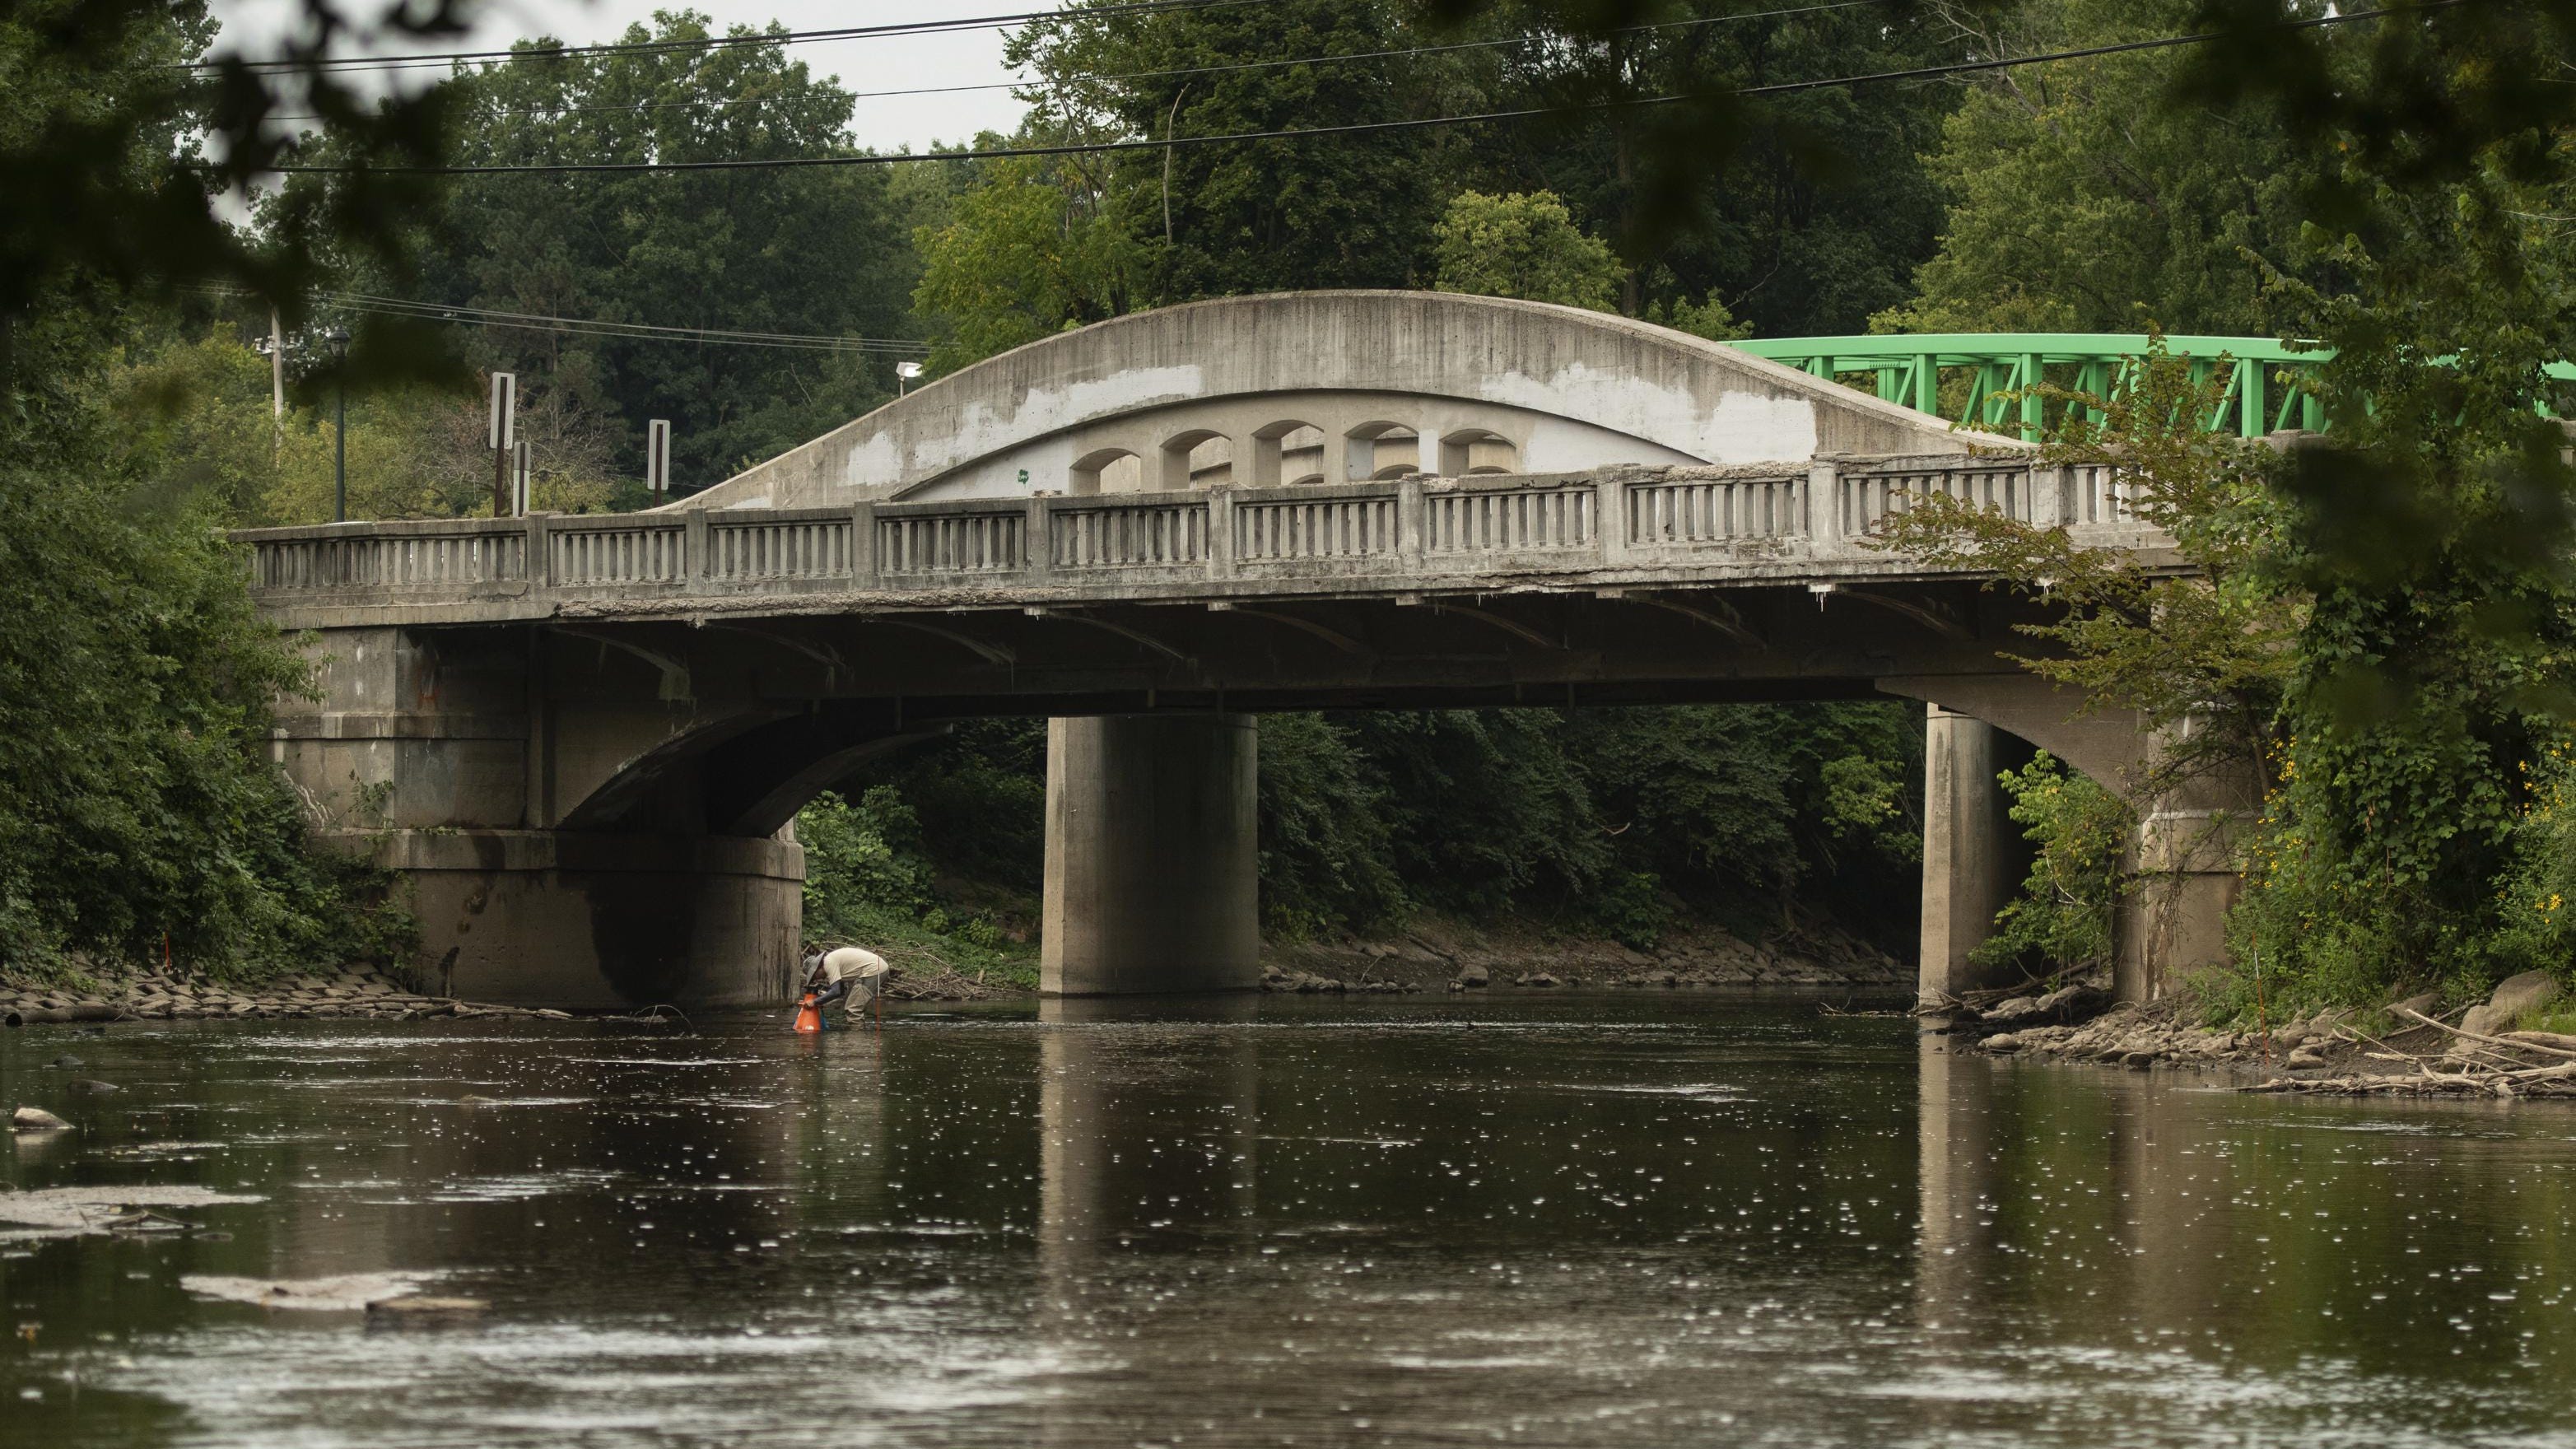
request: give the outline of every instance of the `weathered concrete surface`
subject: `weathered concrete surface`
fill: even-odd
[[[1211,713],[1053,719],[1049,724],[1041,991],[1050,996],[1124,995],[1249,990],[1258,985],[1256,725],[1247,715]]]
[[[1404,428],[1460,450],[1486,437],[1510,444],[1516,472],[1579,469],[1618,463],[1750,463],[1841,453],[1962,453],[1974,440],[2015,447],[1719,344],[1631,319],[1550,304],[1429,292],[1328,291],[1220,299],[1136,314],[1043,339],[938,380],[844,427],[697,495],[691,503],[715,508],[837,506],[865,500],[1093,492],[1104,452],[1136,456],[1145,479],[1165,478],[1167,446],[1186,452],[1212,435],[1228,440],[1234,481],[1252,483],[1263,430],[1304,423],[1323,432],[1323,482],[1352,477],[1348,443]],[[1447,471],[1418,444],[1415,467]],[[1372,447],[1362,478],[1381,466]]]
[[[432,832],[400,831],[349,842],[407,879],[422,935],[413,970],[440,995],[567,1009],[628,1008],[653,1004],[742,1005],[775,1002],[787,993],[797,965],[804,868],[799,847],[771,839],[594,835],[557,831],[473,830]]]
[[[2017,893],[2029,861],[2019,827],[2009,819],[2009,799],[1998,782],[1999,772],[2028,763],[2031,747],[1991,725],[1934,704],[1927,707],[1919,993],[1926,1002],[1957,996],[2017,975],[2009,970],[1979,969],[1969,958],[1991,936],[1995,916]]]

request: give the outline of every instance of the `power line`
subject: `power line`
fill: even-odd
[[[1524,46],[1559,37],[1538,32],[1505,38],[1315,56],[1246,61],[1216,65],[1075,77],[1083,81],[1106,83],[1194,77],[1297,66],[1380,59],[1394,59]],[[1619,35],[1693,29],[1710,26],[1883,5],[1889,0],[1833,0],[1827,3],[1619,27],[1608,34]],[[769,103],[777,97],[757,96],[715,100],[527,108],[497,112],[502,115],[547,115],[680,109],[722,109],[740,105]],[[850,92],[847,98],[857,100],[1016,90],[1045,84],[1034,79],[960,85]],[[318,115],[285,115],[272,118],[281,121],[307,121],[328,119]]]
[[[794,44],[1005,28],[1064,16],[1066,11],[1050,10],[978,17],[764,34],[715,36],[692,40],[667,40],[429,53],[390,57],[351,57],[267,61],[209,60],[181,63],[174,68],[204,71],[236,64],[254,72],[321,70],[336,72],[394,71],[448,65],[463,61],[533,59],[720,49],[741,46]],[[1120,16],[1260,4],[1268,0],[1138,0],[1134,3],[1102,6],[1085,10],[1084,15]]]
[[[631,340],[677,342],[916,358],[927,353],[930,344],[914,340],[666,326],[592,318],[570,318],[350,292],[318,291],[312,295],[342,310],[372,315]],[[231,288],[211,287],[197,289],[226,297],[250,295]]]
[[[265,169],[286,174],[508,175],[513,174],[658,173],[904,164],[925,161],[977,161],[1145,151],[1269,140],[1301,139],[1389,133],[1458,125],[1484,124],[1585,111],[1646,108],[1709,99],[1790,94],[1821,89],[1947,77],[2117,54],[2161,50],[2227,38],[2215,31],[2012,57],[2004,57],[1858,75],[1778,83],[1707,94],[1675,94],[1591,102],[1569,107],[1536,107],[1414,119],[1164,138],[931,152],[644,162],[590,162],[431,166],[276,165]],[[2265,29],[2301,30],[2452,6],[2467,0],[2425,0],[2420,4],[2345,13],[2277,23]]]
[[[726,329],[665,327],[590,319],[551,317],[391,299],[353,299],[337,294],[321,294],[343,309],[361,313],[482,326],[617,339],[765,348],[908,358],[927,354],[928,344],[890,339],[841,338],[819,335],[745,333]]]

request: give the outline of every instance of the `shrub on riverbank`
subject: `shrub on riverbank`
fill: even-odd
[[[76,327],[20,329],[20,352],[49,351],[49,366],[22,372],[0,433],[0,972],[21,980],[61,979],[91,960],[171,958],[236,980],[283,968],[388,957],[409,932],[370,871],[308,845],[303,807],[267,754],[271,699],[305,689],[308,663],[256,615],[241,584],[241,558],[214,530],[208,506],[171,491],[149,434],[105,406],[105,353]]]

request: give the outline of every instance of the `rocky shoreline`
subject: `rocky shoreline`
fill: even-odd
[[[1588,987],[1687,989],[1765,987],[1838,988],[1871,995],[1911,993],[1915,968],[1853,939],[1813,942],[1805,949],[1751,944],[1712,926],[1670,933],[1650,952],[1609,941],[1558,936],[1533,928],[1472,928],[1434,917],[1393,938],[1264,946],[1262,989],[1275,992],[1395,994],[1513,987],[1542,990]]]
[[[104,982],[89,992],[43,987],[0,987],[0,1025],[151,1020],[356,1018],[388,1020],[455,1018],[572,1019],[563,1011],[487,1004],[419,994],[385,971],[352,968],[337,972],[289,974],[252,986],[236,986],[177,972],[139,972]]]
[[[2192,1024],[2185,1001],[2113,1005],[2099,986],[2081,985],[1951,1011],[1942,1030],[1985,1054],[2120,1065],[2136,1069],[2195,1066],[2257,1075],[2240,1090],[2334,1095],[2497,1096],[2576,1096],[2576,1035],[2520,1028],[2518,1024],[2560,1001],[2562,988],[2546,973],[2530,971],[2499,984],[2488,997],[2461,1010],[2436,1014],[2437,997],[2427,992],[2370,1010],[2332,1008],[2253,1030]]]

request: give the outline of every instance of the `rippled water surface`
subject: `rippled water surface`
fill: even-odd
[[[163,1209],[198,1233],[81,1235],[0,1222],[0,1442],[51,1445],[2138,1444],[2576,1444],[2576,1111],[2544,1104],[2419,1106],[2234,1097],[2182,1077],[1943,1056],[1906,1021],[1657,995],[1346,1004],[1276,999],[1147,1019],[1038,1008],[894,1018],[882,1029],[800,1040],[769,1016],[678,1025],[266,1023],[23,1029],[0,1037],[0,1098],[53,1106],[82,1130],[8,1148],[10,1187],[197,1187],[225,1199]],[[491,1301],[479,1319],[437,1327],[371,1327],[362,1312],[257,1303],[264,1281],[359,1274]],[[72,1097],[74,1076],[119,1083],[115,1096]]]

